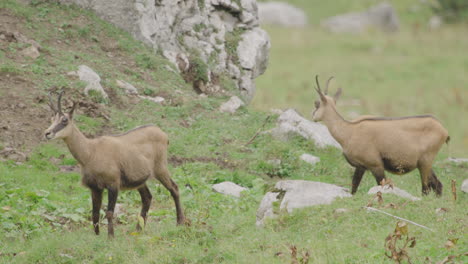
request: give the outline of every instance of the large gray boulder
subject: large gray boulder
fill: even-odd
[[[264,219],[275,217],[276,213],[274,212],[273,203],[279,202],[279,210],[290,213],[295,209],[297,209],[317,205],[330,204],[337,198],[351,197],[351,195],[347,189],[334,185],[325,183],[300,180],[285,180],[276,183],[274,191],[266,193],[260,204],[256,214],[257,220],[256,222],[257,226],[263,225]]]
[[[211,74],[234,73],[231,77],[235,79],[236,84],[249,101],[255,92],[254,79],[265,71],[268,60],[268,53],[270,46],[270,41],[266,32],[259,28],[256,0],[186,0],[182,1],[170,0],[59,0],[63,3],[74,3],[82,7],[93,10],[102,18],[129,32],[136,38],[160,51],[182,72],[190,69],[186,59],[194,55],[189,52],[197,49],[199,58],[208,65],[217,65],[210,69],[207,77],[209,81],[202,86],[216,86],[211,80]],[[248,47],[247,51],[237,47],[241,44]]]
[[[277,126],[268,132],[272,134],[275,137],[281,140],[286,140],[292,135],[299,135],[307,139],[314,141],[317,147],[322,148],[329,146],[335,147],[341,149],[341,147],[337,141],[332,137],[327,128],[327,127],[319,123],[310,121],[304,118],[300,115],[293,109],[288,109],[282,113],[279,117],[277,121]]]
[[[377,192],[380,192],[384,194],[391,194],[404,198],[408,199],[412,201],[418,201],[422,199],[414,196],[404,190],[400,189],[400,188],[388,185],[383,186],[379,185],[380,186],[375,186],[370,189],[369,188],[368,194],[377,194]]]
[[[326,19],[321,22],[321,25],[332,32],[339,33],[361,33],[373,28],[381,30],[385,32],[394,32],[399,30],[399,20],[396,12],[392,6],[388,2],[383,2],[363,12],[355,12],[339,15]]]
[[[259,13],[260,24],[264,24],[277,25],[288,27],[302,27],[306,26],[308,22],[307,16],[304,11],[288,3],[278,2],[258,2],[258,15]]]

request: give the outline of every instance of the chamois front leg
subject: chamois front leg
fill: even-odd
[[[140,194],[142,202],[141,216],[144,220],[144,224],[146,227],[147,217],[147,213],[149,209],[151,204],[152,196],[148,187],[146,186],[148,185],[141,186],[138,190]],[[137,230],[142,230],[143,227],[141,227],[139,221],[137,224]]]
[[[92,194],[92,205],[93,209],[92,211],[92,215],[94,230],[96,235],[99,235],[99,224],[100,214],[100,210],[102,203],[102,195],[103,191],[104,190],[95,188],[91,190]]]
[[[106,214],[106,217],[108,221],[108,236],[109,238],[113,238],[114,237],[113,218],[114,211],[117,199],[118,193],[118,189],[114,188],[108,188],[108,206]]]
[[[366,169],[361,167],[356,167],[355,170],[352,180],[352,194],[355,194],[359,186],[364,173],[365,173]]]
[[[385,175],[385,171],[383,167],[383,166],[381,167],[377,167],[369,168],[370,172],[371,171],[375,178],[377,185],[380,185],[382,182],[382,180],[386,179]]]
[[[156,178],[161,182],[166,189],[168,189],[172,196],[176,207],[177,221],[177,225],[183,225],[185,222],[185,218],[180,201],[180,199],[178,187],[176,183],[170,178],[170,174],[168,170],[165,168],[161,168],[156,174]]]

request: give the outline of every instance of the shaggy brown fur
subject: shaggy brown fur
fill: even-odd
[[[180,203],[178,187],[174,181],[170,178],[170,174],[167,168],[167,159],[168,137],[160,128],[150,125],[139,127],[118,136],[104,136],[93,139],[87,139],[73,123],[73,116],[74,106],[68,114],[62,113],[60,105],[60,94],[58,104],[58,109],[54,107],[51,101],[51,107],[55,114],[51,125],[45,132],[45,138],[50,139],[63,138],[71,153],[81,166],[82,178],[82,183],[92,191],[93,213],[93,221],[95,233],[99,235],[99,211],[101,207],[103,189],[107,189],[109,201],[106,216],[108,220],[108,233],[110,237],[114,235],[112,220],[117,197],[119,190],[137,189],[141,195],[142,203],[141,215],[146,222],[147,213],[149,209],[152,197],[145,181],[151,178],[156,178],[169,190],[175,202],[177,217],[177,224],[182,224],[186,221]],[[142,227],[137,225],[138,230]]]
[[[355,169],[352,184],[352,194],[356,192],[365,171],[370,170],[379,185],[385,177],[384,170],[398,175],[405,174],[417,168],[420,172],[422,185],[422,193],[427,194],[432,188],[438,196],[442,194],[442,184],[437,178],[432,168],[433,162],[442,145],[449,140],[448,132],[437,119],[430,115],[390,118],[377,118],[370,116],[362,117],[350,122],[343,119],[337,111],[335,106],[340,90],[333,98],[321,92],[317,77],[318,92],[320,99],[313,114],[313,121],[322,121],[327,127],[334,138],[339,142],[343,149],[343,153],[346,159]]]

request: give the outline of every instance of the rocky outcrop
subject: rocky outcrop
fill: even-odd
[[[195,85],[203,88],[202,92],[219,90],[216,77],[222,73],[228,73],[234,79],[237,86],[248,101],[252,98],[255,90],[253,79],[264,72],[268,61],[268,53],[270,46],[270,41],[266,32],[259,28],[257,9],[257,4],[255,0],[138,0],[131,1],[122,0],[59,0],[63,3],[74,3],[82,7],[94,10],[100,17],[131,33],[134,37],[162,52],[182,73],[191,72],[191,67],[207,68],[197,71],[203,76],[194,76],[190,79]]]
[[[264,24],[277,25],[288,27],[303,27],[307,25],[308,21],[307,16],[304,11],[288,3],[278,2],[259,2],[258,5],[258,12],[259,16],[260,24]]]
[[[256,222],[257,226],[261,226],[266,218],[270,218],[275,217],[277,212],[274,211],[273,204],[278,201],[279,205],[279,210],[290,213],[295,209],[313,206],[316,205],[329,204],[337,198],[351,197],[351,194],[344,188],[334,185],[325,183],[300,180],[285,180],[276,183],[274,191],[266,193],[260,204],[256,214],[257,220]]]
[[[356,12],[339,15],[326,19],[320,24],[331,32],[342,33],[362,33],[371,28],[375,28],[387,32],[391,32],[398,31],[399,27],[399,20],[396,12],[392,6],[389,3],[383,2],[363,12]]]

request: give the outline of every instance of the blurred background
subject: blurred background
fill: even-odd
[[[360,115],[399,116],[434,114],[449,131],[451,137],[450,148],[443,150],[453,157],[468,157],[468,0],[397,0],[391,1],[361,0],[335,0],[331,1],[313,0],[284,0],[280,2],[259,1],[259,10],[262,26],[270,34],[271,44],[269,65],[265,74],[256,79],[257,90],[251,107],[262,110],[294,108],[309,120],[314,107],[313,103],[317,96],[314,90],[316,73],[320,76],[324,86],[328,77],[335,76],[335,80],[330,83],[330,93],[334,93],[341,86],[344,92],[338,104],[338,110],[345,119],[352,119]]]

